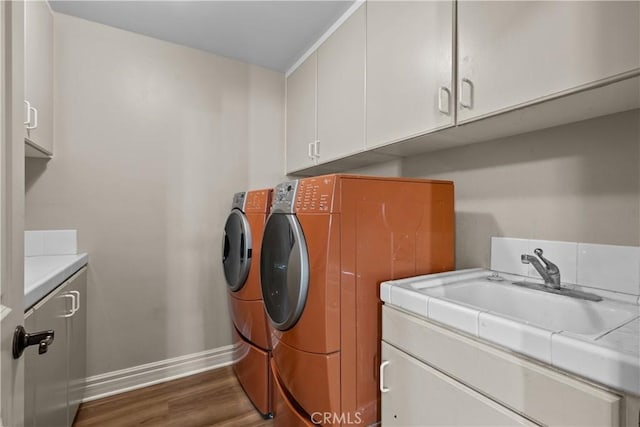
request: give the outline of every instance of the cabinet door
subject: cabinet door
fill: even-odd
[[[36,331],[53,329],[55,334],[53,343],[49,347],[47,352],[38,356],[36,348],[36,363],[35,367],[36,383],[35,398],[36,418],[35,423],[36,427],[56,427],[68,425],[67,414],[67,357],[68,353],[67,328],[67,317],[71,312],[72,305],[67,293],[67,285],[64,285],[35,306],[36,324]]]
[[[316,124],[317,114],[316,109],[317,87],[317,53],[315,52],[310,56],[287,78],[286,111],[286,163],[288,172],[299,170],[315,164],[315,158],[311,152],[316,139]]]
[[[24,417],[25,427],[35,427],[35,422],[36,411],[35,404],[35,399],[37,376],[36,371],[38,364],[38,351],[36,346],[32,346],[25,349],[24,354],[25,362],[24,381],[25,415]],[[25,329],[29,332],[36,332],[37,328],[36,315],[34,310],[30,310],[25,315]]]
[[[69,378],[68,385],[69,423],[72,424],[80,404],[84,396],[84,388],[86,377],[86,357],[87,323],[86,289],[87,279],[86,266],[73,277],[68,286],[68,293],[76,295],[76,309],[71,317],[67,318],[69,347],[68,366]]]
[[[46,0],[24,1],[25,13],[25,49],[24,54],[25,76],[24,83],[25,99],[37,113],[32,110],[30,126],[37,126],[32,129],[25,128],[25,138],[50,154],[53,149],[53,17]]]
[[[504,426],[535,425],[526,419],[423,363],[382,341],[382,360],[386,365],[381,380],[387,391],[381,394],[382,425],[391,426],[423,425],[442,426]]]
[[[319,162],[322,163],[356,153],[364,150],[365,114],[365,70],[366,36],[365,6],[363,5],[328,38],[317,51],[318,71],[318,146]]]
[[[367,3],[366,32],[367,36],[366,61],[366,147],[374,147],[454,125],[454,100],[452,91],[453,79],[453,19],[454,3],[450,1],[376,1]]]
[[[636,1],[627,2],[607,1],[564,2],[520,1],[505,2],[475,1],[459,1],[458,6],[458,77],[460,81],[460,102],[468,107],[459,105],[458,121],[462,122],[505,110],[623,73],[638,69],[640,65],[640,3]]]

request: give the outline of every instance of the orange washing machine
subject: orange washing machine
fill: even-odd
[[[238,379],[246,393],[257,409],[265,416],[271,415],[271,377],[269,364],[271,348],[270,330],[263,306],[259,273],[261,243],[265,222],[270,209],[272,189],[235,193],[233,200],[232,209],[226,221],[223,240],[223,267],[228,289],[228,299],[230,312],[233,323],[234,359],[234,370]]]
[[[371,425],[380,420],[379,372],[381,329],[381,302],[379,298],[379,286],[382,281],[450,270],[454,269],[454,187],[453,182],[340,175],[327,175],[282,183],[275,189],[271,212],[264,229],[260,269],[263,299],[272,330],[272,393],[275,425],[287,426],[321,424],[348,425],[352,424]]]

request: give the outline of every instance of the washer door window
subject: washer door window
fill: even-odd
[[[306,243],[299,222],[293,214],[273,213],[269,218],[265,227],[263,238],[261,256],[261,282],[264,305],[272,324],[279,330],[287,330],[296,324],[303,310],[307,296],[309,277],[309,263]]]
[[[240,210],[233,209],[228,217],[225,226],[223,240],[223,254],[222,259],[225,277],[229,288],[233,291],[237,291],[241,289],[245,283],[250,269],[252,251],[250,230],[248,222],[245,216]]]

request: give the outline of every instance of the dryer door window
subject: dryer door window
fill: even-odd
[[[264,305],[272,324],[279,330],[287,330],[296,324],[303,310],[307,296],[309,277],[309,263],[306,243],[299,223],[295,215],[275,212],[269,217],[264,230],[261,254],[261,282]]]
[[[250,228],[247,220],[244,214],[238,209],[233,209],[227,219],[224,230],[223,240],[222,259],[225,277],[229,288],[233,291],[237,291],[241,289],[245,283],[249,272],[251,261],[252,249]]]

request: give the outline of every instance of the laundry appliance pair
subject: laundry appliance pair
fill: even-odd
[[[270,371],[265,377],[269,384],[269,396],[275,425],[286,426],[321,424],[375,424],[380,418],[379,373],[381,328],[381,302],[379,298],[379,285],[383,281],[450,270],[454,268],[454,200],[453,183],[445,181],[339,175],[326,175],[281,183],[274,189],[270,212],[263,230],[259,266],[262,301],[268,324],[271,354],[267,358]],[[239,380],[243,383],[239,362],[236,366]],[[264,359],[260,359],[260,370],[264,369]],[[257,263],[254,243],[253,263]]]
[[[263,306],[259,274],[260,250],[264,226],[271,207],[271,188],[253,191],[236,193],[233,197],[232,208],[226,221],[223,236],[222,262],[228,290],[228,304],[233,325],[232,330],[234,354],[234,371],[240,383],[257,410],[265,417],[271,415],[271,398],[270,359],[271,345],[270,332]]]

